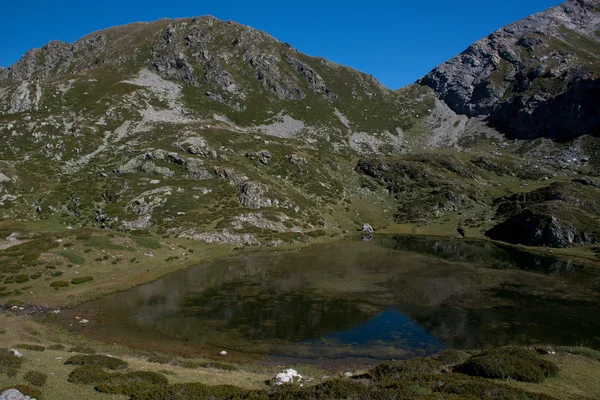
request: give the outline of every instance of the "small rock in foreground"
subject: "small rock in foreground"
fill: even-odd
[[[9,352],[12,355],[18,358],[22,358],[23,356],[20,352],[14,349],[10,349]]]
[[[292,369],[287,369],[278,374],[275,378],[275,385],[278,386],[287,383],[297,383],[301,381],[302,377],[296,370]]]
[[[0,394],[0,400],[37,400],[23,394],[19,391],[15,389],[9,389]]]

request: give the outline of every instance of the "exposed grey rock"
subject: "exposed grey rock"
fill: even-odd
[[[246,153],[246,157],[259,162],[267,166],[272,158],[272,156],[270,152],[266,150],[262,150],[256,153],[250,152],[252,153]]]
[[[373,233],[374,231],[374,229],[370,224],[366,223],[362,225],[362,232],[367,233]]]
[[[299,172],[302,173],[303,168],[307,163],[306,159],[303,157],[299,155],[293,154],[286,156],[287,160],[292,164],[297,167]]]
[[[562,248],[591,243],[595,240],[592,236],[585,232],[580,232],[572,226],[551,215],[535,213],[531,210],[527,209],[522,212],[495,226],[485,233],[487,236],[495,240],[500,240],[510,243],[521,244],[531,246],[548,246],[558,248]]]
[[[169,187],[163,187],[145,192],[133,199],[126,205],[126,210],[141,215],[146,215],[151,214],[154,208],[162,206],[167,202],[167,198],[163,196],[170,196],[173,190]]]
[[[202,137],[196,136],[194,137],[189,137],[181,141],[174,143],[174,147],[182,151],[185,151],[191,154],[200,156],[211,159],[217,159],[217,152],[207,144],[205,140]]]
[[[289,54],[286,58],[287,63],[307,81],[312,91],[319,94],[322,94],[324,98],[330,102],[335,102],[338,98],[338,96],[328,89],[324,81],[319,74],[316,73],[312,68],[295,57],[289,56]]]
[[[233,234],[226,231],[215,233],[199,233],[194,229],[182,231],[175,229],[170,229],[169,232],[177,235],[178,238],[183,238],[200,241],[207,243],[217,243],[237,245],[241,246],[256,245],[260,245],[260,243],[252,234]]]
[[[10,178],[2,173],[0,173],[0,183],[5,183],[13,181],[10,179],[12,178]]]
[[[236,188],[238,195],[237,199],[240,204],[247,207],[255,209],[266,207],[273,207],[279,205],[279,201],[275,199],[271,199],[265,196],[268,190],[267,186],[261,183],[252,181],[246,181],[237,185]]]
[[[21,392],[16,389],[8,389],[0,394],[0,400],[37,400],[34,398],[32,398],[21,393]]]
[[[130,230],[140,230],[148,228],[151,224],[150,222],[151,218],[151,215],[145,215],[135,220],[129,221],[123,221],[121,225],[123,229]]]
[[[306,96],[303,91],[296,85],[292,79],[282,74],[278,67],[279,61],[274,55],[259,53],[257,49],[244,54],[244,59],[255,72],[257,78],[267,90],[275,94],[280,100],[303,100]]]
[[[185,168],[188,173],[188,178],[196,180],[201,180],[210,179],[215,177],[214,173],[205,168],[201,160],[195,159],[188,159],[185,163]]]
[[[289,218],[283,214],[279,214],[277,222],[271,219],[267,219],[262,213],[249,213],[245,214],[242,214],[235,217],[232,223],[232,227],[235,229],[243,229],[249,226],[252,227],[279,232],[287,232],[289,231],[298,232],[301,230],[297,228],[289,229],[282,223],[289,219]]]
[[[517,138],[548,137],[564,140],[587,134],[600,123],[600,105],[590,100],[600,95],[600,84],[586,68],[587,62],[584,57],[564,50],[553,51],[552,43],[563,43],[566,48],[580,47],[578,43],[569,43],[569,31],[597,44],[600,50],[600,40],[595,33],[600,27],[600,14],[596,10],[598,0],[570,0],[562,4],[509,25],[473,44],[465,51],[438,67],[418,81],[435,90],[439,98],[457,113],[471,117],[486,116],[489,123],[506,133]],[[553,80],[552,89],[536,89],[536,85],[548,86],[548,79]],[[592,54],[592,58],[597,58],[597,54]]]

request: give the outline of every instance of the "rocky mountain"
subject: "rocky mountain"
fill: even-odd
[[[562,4],[509,25],[474,43],[463,52],[435,69],[418,82],[435,90],[439,98],[457,113],[485,119],[488,123],[512,138],[529,139],[542,137],[565,141],[589,134],[598,134],[600,127],[600,82],[600,2],[596,0],[570,0]]]
[[[205,17],[132,24],[93,33],[72,44],[55,41],[27,53],[19,62],[0,71],[0,218],[21,221],[55,220],[64,225],[85,225],[238,245],[282,245],[321,236],[340,236],[368,222],[378,229],[402,226],[412,231],[483,236],[529,245],[592,246],[600,240],[600,212],[593,204],[600,201],[600,191],[593,177],[600,175],[599,140],[594,136],[597,123],[597,47],[598,1],[571,1],[496,32],[410,86],[394,92],[367,74],[315,57],[307,56],[263,32],[232,22]],[[525,224],[539,240],[515,239],[506,233]]]

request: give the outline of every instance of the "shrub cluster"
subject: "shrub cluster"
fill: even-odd
[[[24,375],[23,379],[32,385],[37,386],[43,386],[46,382],[48,376],[46,374],[36,371],[29,371]]]
[[[97,390],[104,393],[117,394],[122,394],[131,396],[139,392],[149,390],[153,391],[166,386],[169,384],[168,379],[163,375],[156,372],[144,371],[136,371],[122,374],[120,373],[112,374],[108,377],[97,384],[96,389]]]
[[[19,344],[14,347],[20,349],[25,349],[27,350],[43,352],[45,349],[45,347],[43,346],[31,344]]]
[[[200,383],[183,383],[181,384],[175,384],[167,386],[141,389],[131,395],[131,400],[162,400],[166,399],[173,400],[202,399],[216,399],[239,400],[245,399],[252,400],[266,400],[270,398],[267,395],[254,391],[247,390],[228,385],[214,386],[210,386]]]
[[[106,371],[101,367],[97,365],[86,365],[75,368],[70,374],[68,378],[68,382],[83,384],[96,384],[106,379],[110,376],[110,373]]]
[[[540,383],[547,377],[552,377],[558,374],[559,368],[553,363],[540,357],[538,353],[534,351],[515,347],[509,347],[498,349],[490,350],[478,355],[472,357],[464,363],[457,367],[457,371],[471,376],[475,376],[487,378],[508,379],[513,379],[524,382],[529,382]]]
[[[84,276],[86,277],[81,277],[75,278],[70,282],[75,285],[76,285],[85,283],[93,280],[93,277],[91,276]]]
[[[94,365],[113,370],[124,369],[128,367],[128,363],[120,359],[107,356],[103,355],[76,355],[69,358],[65,363],[67,365],[80,365],[87,366]]]
[[[22,364],[22,360],[20,358],[16,357],[10,353],[8,349],[0,348],[0,373],[6,375],[10,377],[14,377],[17,373]]]

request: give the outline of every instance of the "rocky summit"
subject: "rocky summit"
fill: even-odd
[[[320,58],[307,56],[266,34],[234,22],[205,17],[131,24],[93,33],[72,44],[54,41],[26,53],[20,61],[0,72],[0,218],[15,221],[55,220],[66,226],[92,226],[243,246],[258,245],[280,246],[324,236],[338,237],[371,225],[375,231],[445,234],[482,237],[531,246],[582,247],[593,254],[600,239],[600,124],[600,2],[596,0],[570,0],[563,4],[510,25],[475,43],[410,86],[396,91],[384,87],[372,76]]]

